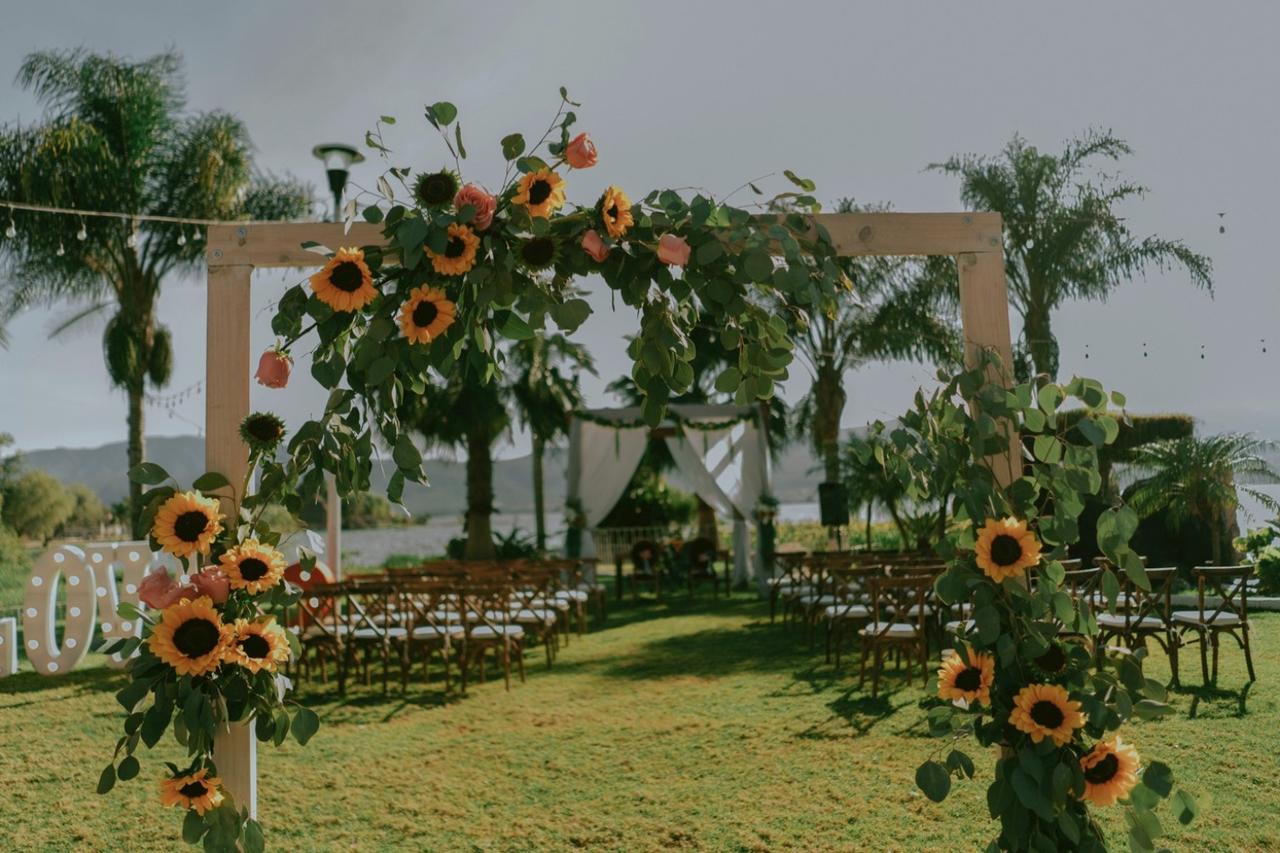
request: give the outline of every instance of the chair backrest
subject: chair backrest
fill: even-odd
[[[1076,602],[1086,601],[1092,609],[1096,609],[1098,602],[1096,596],[1103,577],[1103,569],[1096,567],[1088,568],[1078,568],[1065,571],[1062,583],[1062,589]]]
[[[514,587],[509,581],[493,580],[467,581],[459,591],[464,630],[467,639],[471,638],[476,628],[486,625],[497,633],[501,627],[510,624],[510,602]]]
[[[442,637],[446,632],[449,621],[448,614],[458,612],[457,588],[451,581],[442,579],[410,579],[399,585],[403,610],[410,630],[421,625],[426,625],[439,629]]]
[[[1173,586],[1177,579],[1178,571],[1176,567],[1146,568],[1150,590],[1142,589],[1126,575],[1121,575],[1121,588],[1128,600],[1126,611],[1126,630],[1134,625],[1142,626],[1144,618],[1153,617],[1158,619],[1166,629],[1171,625],[1171,602]]]
[[[832,570],[831,592],[841,602],[870,603],[868,582],[870,578],[885,577],[885,567],[877,564],[857,565]]]
[[[1201,621],[1212,624],[1221,614],[1232,614],[1240,618],[1243,624],[1247,625],[1248,582],[1254,574],[1254,565],[1237,566],[1206,566],[1193,568],[1192,575],[1197,580],[1198,594],[1198,605]],[[1206,608],[1206,594],[1217,596],[1220,600],[1215,607]]]
[[[917,640],[925,638],[926,608],[926,599],[933,585],[932,578],[924,576],[891,577],[868,576],[866,582],[871,601],[871,613],[877,627],[872,636],[880,637],[889,633],[892,623],[912,624],[916,631]]]
[[[681,558],[694,574],[701,574],[714,573],[714,563],[718,555],[716,545],[708,539],[703,537],[697,537],[686,542],[682,547],[680,553]]]
[[[312,639],[338,640],[340,635],[341,611],[341,602],[345,592],[345,587],[338,583],[314,584],[304,591],[297,603],[297,617],[293,618],[286,614],[286,623],[302,632],[310,632]]]
[[[629,555],[634,569],[639,572],[650,573],[656,568],[660,555],[660,547],[655,541],[647,539],[635,541],[630,550]]]
[[[344,623],[348,631],[366,629],[379,639],[387,639],[386,628],[401,622],[401,615],[398,609],[400,594],[397,584],[378,578],[369,579],[351,578],[338,584],[342,588]]]

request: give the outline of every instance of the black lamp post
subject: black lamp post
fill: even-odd
[[[323,162],[326,170],[330,189],[333,195],[334,203],[331,221],[339,221],[341,217],[342,200],[350,169],[353,164],[362,162],[365,158],[355,147],[339,143],[329,143],[314,146],[312,154]]]

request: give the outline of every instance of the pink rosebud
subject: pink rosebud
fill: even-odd
[[[229,581],[220,567],[209,567],[190,576],[189,580],[198,596],[207,596],[217,605],[225,604],[229,591]]]
[[[258,383],[266,387],[278,389],[286,387],[291,371],[292,361],[287,352],[271,347],[262,353],[255,377]]]
[[[482,188],[473,184],[466,184],[456,193],[454,201],[455,209],[459,210],[463,207],[468,205],[474,208],[475,212],[470,224],[476,231],[485,231],[492,223],[496,209],[496,199]]]
[[[581,247],[591,258],[597,262],[604,262],[607,258],[609,254],[609,249],[595,229],[585,231],[581,241]]]
[[[183,597],[195,598],[195,588],[178,584],[165,567],[161,567],[146,576],[139,586],[138,591],[139,600],[152,609],[161,610],[177,602]]]
[[[687,264],[690,258],[691,250],[689,245],[685,239],[674,234],[667,233],[660,238],[657,251],[657,256],[659,260],[666,264],[683,267]]]
[[[569,166],[576,169],[585,169],[594,166],[597,162],[597,150],[587,133],[581,133],[569,142],[565,150],[565,159]]]

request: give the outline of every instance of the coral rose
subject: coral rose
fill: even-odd
[[[161,610],[175,604],[183,597],[196,598],[196,591],[192,586],[181,585],[171,576],[166,568],[161,567],[146,576],[138,588],[138,598],[149,608]]]
[[[591,258],[597,262],[604,262],[607,258],[609,254],[609,249],[605,244],[599,234],[593,229],[584,232],[581,242],[581,247]]]
[[[261,354],[255,377],[258,383],[266,387],[278,389],[286,387],[291,371],[292,361],[287,352],[274,348],[269,348]]]
[[[659,260],[666,264],[683,267],[688,263],[691,253],[690,246],[684,238],[668,232],[660,238],[657,251],[657,256]]]
[[[457,210],[468,205],[474,208],[475,212],[470,224],[476,231],[485,231],[492,223],[496,209],[496,198],[480,187],[473,184],[466,184],[455,194],[454,205]]]
[[[213,566],[205,569],[190,576],[189,581],[196,591],[197,596],[207,596],[216,604],[220,605],[226,602],[230,587],[228,578],[219,567]]]
[[[565,150],[565,160],[573,169],[585,169],[594,166],[597,162],[597,150],[587,133],[581,133],[568,143]]]

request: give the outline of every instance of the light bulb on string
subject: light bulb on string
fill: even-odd
[[[87,239],[87,231],[82,217],[81,219],[79,229],[76,234],[76,239],[82,242]]]
[[[63,257],[65,254],[65,248],[62,241],[60,240],[58,248],[55,254],[59,257]]]
[[[14,223],[12,217],[5,231],[5,237],[11,239],[17,237],[17,231]]]
[[[135,223],[131,223],[132,227],[129,235],[126,239],[126,245],[130,248],[136,248],[138,241],[138,227],[136,221]]]
[[[186,234],[180,230],[178,237],[176,242],[179,247],[185,246],[187,242]]]

